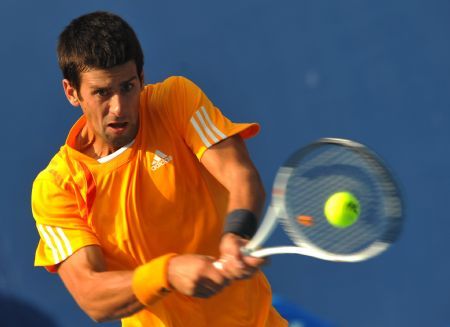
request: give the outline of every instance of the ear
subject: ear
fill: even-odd
[[[80,104],[80,102],[78,94],[76,90],[67,79],[64,79],[62,82],[64,92],[68,100],[73,106],[78,107]]]

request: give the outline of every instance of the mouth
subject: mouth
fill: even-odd
[[[118,133],[124,132],[128,125],[128,123],[127,122],[112,122],[114,123],[109,123],[107,126],[115,132]]]

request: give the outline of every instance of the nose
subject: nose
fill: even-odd
[[[124,101],[123,96],[119,94],[114,94],[110,99],[110,113],[118,117],[122,115],[124,106]]]

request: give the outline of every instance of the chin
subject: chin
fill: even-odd
[[[115,149],[118,149],[130,143],[133,139],[128,137],[120,137],[113,140],[112,144]]]
[[[131,129],[127,129],[124,133],[120,134],[109,134],[109,133],[105,135],[105,139],[109,145],[110,144],[116,150],[128,144],[133,141],[133,140],[136,136],[137,132],[138,131],[133,128],[129,128]]]
[[[116,136],[118,135],[111,136],[113,135],[108,135],[106,138],[107,143],[111,146],[116,150],[130,143],[133,139],[133,138],[128,135],[122,135]]]

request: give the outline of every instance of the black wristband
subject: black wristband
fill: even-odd
[[[246,209],[238,209],[229,213],[226,218],[224,229],[224,233],[233,233],[245,238],[250,239],[256,233],[257,227],[257,219],[256,215],[252,212]]]

